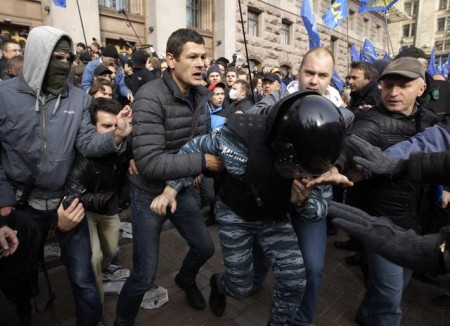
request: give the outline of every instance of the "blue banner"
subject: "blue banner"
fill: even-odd
[[[66,0],[53,0],[53,2],[56,6],[66,8]]]
[[[359,13],[362,13],[372,11],[386,11],[390,9],[398,0],[361,0],[359,9]]]
[[[341,24],[342,21],[348,17],[348,4],[347,0],[336,0],[331,5],[329,9],[326,14],[322,17],[324,25],[331,29],[334,29]]]
[[[432,76],[434,76],[436,74],[435,63],[435,49],[433,46],[431,53],[429,62],[427,72]]]
[[[377,54],[373,45],[368,39],[365,39],[364,43],[360,51],[360,60],[362,61],[366,61],[372,63],[374,63],[377,59]]]
[[[351,62],[358,61],[360,60],[360,58],[357,50],[355,45],[353,44],[351,44],[351,52],[350,50],[351,58]]]
[[[332,80],[332,81],[336,87],[339,91],[340,93],[344,88],[345,84],[339,76],[336,71],[333,71]]]
[[[316,22],[314,14],[312,10],[312,5],[311,0],[304,0],[301,10],[301,16],[303,20],[304,24],[309,36],[309,48],[321,47],[320,46],[320,39]]]
[[[383,57],[384,60],[390,61],[390,57],[388,53],[386,51],[385,54]]]
[[[443,69],[442,56],[440,56],[438,61],[437,72],[436,70],[437,74],[443,75]]]

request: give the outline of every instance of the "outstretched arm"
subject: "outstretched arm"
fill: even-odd
[[[447,236],[443,235],[446,233],[419,236],[412,230],[407,231],[393,224],[389,219],[382,217],[374,217],[359,209],[346,205],[334,202],[330,202],[328,212],[330,216],[334,217],[334,223],[387,259],[399,265],[419,271],[429,271],[437,273],[444,273],[446,268],[444,261],[444,257],[441,247],[449,237],[450,230],[447,230]]]

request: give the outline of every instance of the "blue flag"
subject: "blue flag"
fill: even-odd
[[[56,6],[66,8],[66,0],[53,0],[53,2]]]
[[[351,47],[351,52],[350,50],[351,56],[351,62],[358,61],[360,60],[360,57],[356,48],[355,44],[352,44]]]
[[[385,60],[390,61],[390,57],[388,53],[386,51],[385,54],[383,58]]]
[[[436,70],[437,74],[443,75],[443,69],[442,56],[440,56],[438,61],[437,72]]]
[[[390,9],[398,0],[361,0],[360,2],[359,13],[362,13],[372,11],[386,11]]]
[[[443,66],[443,73],[444,77],[446,77],[447,78],[449,73],[450,57],[450,53],[447,58],[447,60],[445,64]]]
[[[311,0],[304,0],[301,10],[301,16],[303,20],[304,24],[309,36],[309,48],[321,47],[320,46],[320,39],[317,26],[312,8]]]
[[[331,5],[327,13],[322,17],[324,25],[331,29],[334,29],[341,24],[342,21],[348,17],[348,4],[347,0],[336,0]]]
[[[429,62],[427,72],[432,76],[434,76],[436,74],[435,63],[435,49],[433,46],[431,53]]]
[[[360,60],[362,61],[366,61],[370,63],[374,63],[377,59],[377,54],[373,45],[368,39],[365,39],[364,43],[360,51]]]
[[[332,81],[336,87],[339,91],[340,93],[343,89],[345,84],[341,79],[335,70],[334,69],[332,77]]]

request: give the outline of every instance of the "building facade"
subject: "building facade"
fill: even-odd
[[[150,44],[160,55],[164,55],[167,38],[176,29],[186,27],[192,28],[198,31],[204,36],[208,53],[211,58],[223,56],[231,59],[234,52],[238,54],[238,64],[246,60],[243,27],[245,31],[248,54],[251,64],[260,67],[283,67],[288,71],[296,72],[303,54],[308,50],[308,36],[301,17],[300,12],[303,0],[211,0],[93,0],[87,1],[67,0],[67,8],[56,7],[52,0],[2,0],[0,11],[0,29],[3,34],[10,34],[18,40],[25,40],[27,32],[33,27],[43,25],[51,25],[64,30],[71,35],[74,41],[91,43],[95,39],[104,44],[114,44],[120,52],[131,52],[131,45],[139,47],[143,44]],[[332,1],[326,0],[311,0],[319,31],[322,46],[329,47],[336,56],[336,70],[342,76],[346,75],[349,63],[349,46],[354,43],[359,50],[366,37],[373,43],[380,57],[387,51],[389,42],[387,36],[384,17],[380,12],[358,14],[359,1],[349,1],[349,18],[334,30],[330,30],[323,25],[321,18],[329,8]],[[397,34],[391,38],[397,42]]]
[[[401,18],[393,20],[389,26],[389,30],[393,43],[398,45],[398,48],[403,47],[413,46],[423,49],[429,56],[434,46],[436,57],[441,56],[446,58],[450,52],[450,0],[399,0],[396,6],[403,14]]]

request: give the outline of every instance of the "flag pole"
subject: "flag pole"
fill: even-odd
[[[82,17],[80,8],[78,0],[76,0],[77,5],[80,19],[82,29],[85,43],[86,46],[88,46],[87,40],[84,27]]]
[[[253,86],[249,59],[247,45],[246,36],[244,27],[244,23],[241,5],[241,0],[238,0],[240,15],[241,22],[243,35],[245,52],[246,56],[246,59],[248,67],[248,72],[252,97],[252,103],[254,103],[255,99]]]
[[[394,51],[393,47],[389,33],[388,29],[387,12],[388,11],[383,11],[384,20],[385,24],[386,34],[387,32],[388,44],[388,53],[389,51],[389,45],[392,51],[392,55],[394,55]]]

